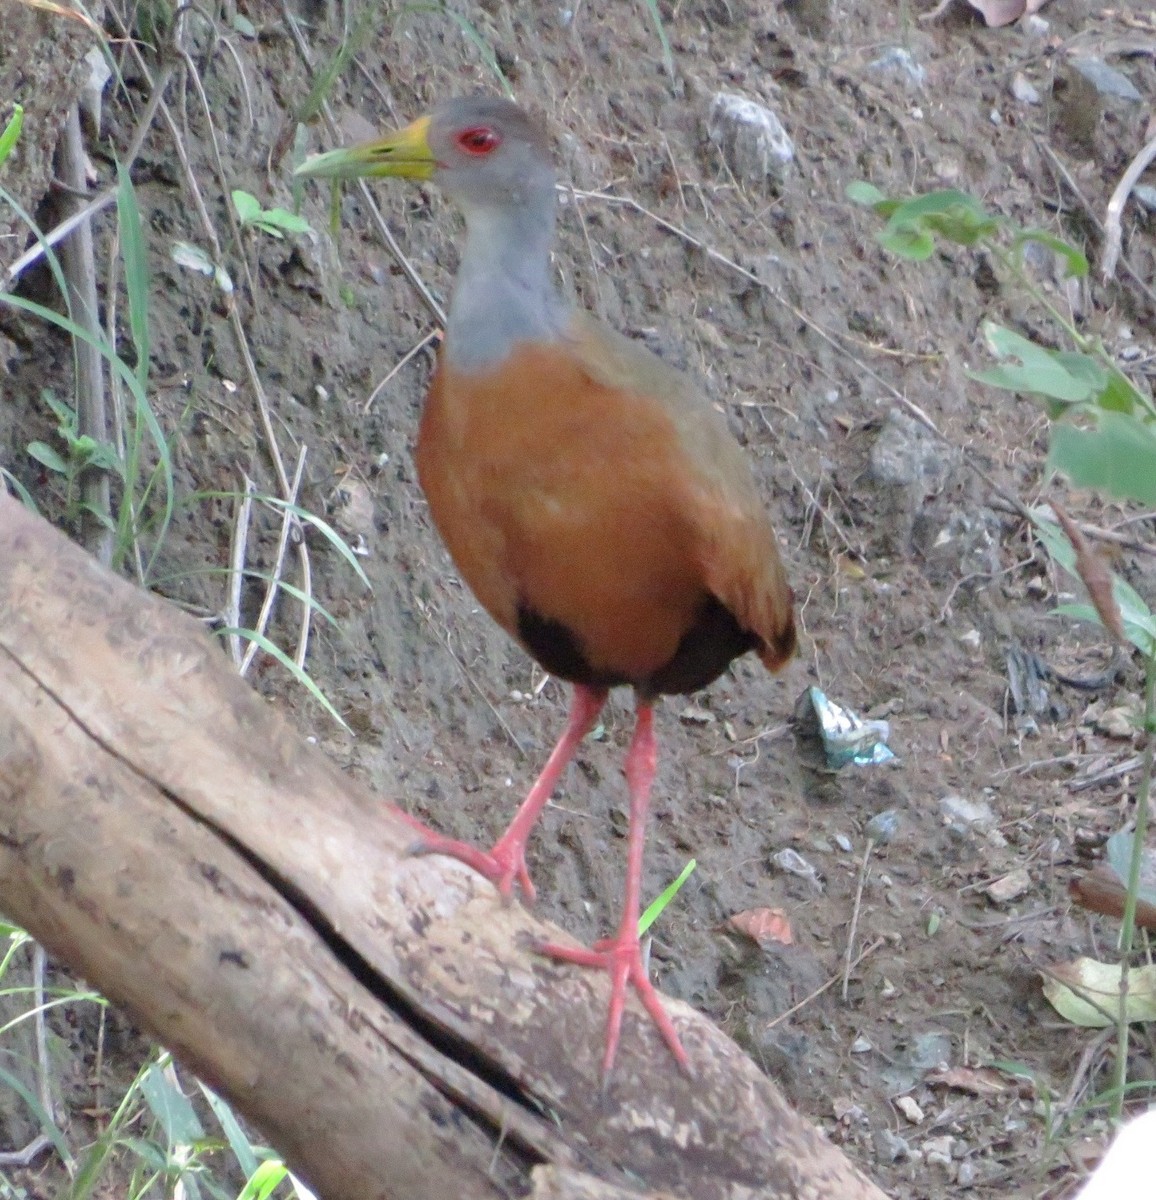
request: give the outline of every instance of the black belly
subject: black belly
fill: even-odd
[[[684,635],[670,661],[647,677],[640,679],[618,673],[595,670],[586,658],[579,640],[566,625],[542,616],[528,606],[520,605],[518,611],[518,632],[522,643],[547,672],[572,683],[597,688],[631,685],[643,696],[687,693],[699,690],[714,681],[736,657],[761,645],[758,637],[740,626],[732,614],[714,596],[708,596],[694,622]]]

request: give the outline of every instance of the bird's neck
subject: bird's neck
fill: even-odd
[[[565,330],[571,306],[562,298],[554,282],[551,261],[555,222],[555,203],[552,185],[548,195],[531,198],[517,208],[480,207],[466,211],[467,238],[457,276],[448,318],[445,352],[450,363],[457,368],[477,370],[499,364],[522,341],[553,341]]]

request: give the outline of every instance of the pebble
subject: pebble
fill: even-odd
[[[1012,78],[1010,86],[1011,93],[1016,100],[1022,103],[1033,105],[1041,104],[1041,97],[1037,88],[1021,73],[1017,72]]]
[[[1007,904],[1025,895],[1032,888],[1032,878],[1027,868],[1017,868],[1001,878],[994,881],[984,889],[984,893],[996,904]]]
[[[892,1163],[910,1157],[911,1153],[909,1143],[903,1138],[885,1128],[881,1128],[874,1133],[873,1140],[876,1157],[880,1162]]]
[[[953,1137],[949,1134],[925,1140],[920,1146],[927,1162],[949,1167],[952,1161],[952,1155]]]
[[[766,107],[744,96],[733,93],[721,92],[714,96],[708,122],[708,135],[711,141],[720,148],[730,168],[741,182],[748,185],[783,184],[795,155],[793,142],[777,115]]]
[[[1127,76],[1098,59],[1083,57],[1071,59],[1071,65],[1077,71],[1102,95],[1139,103],[1142,99],[1142,95]]]
[[[886,50],[876,59],[869,64],[872,70],[898,75],[911,85],[922,87],[926,81],[926,72],[924,67],[915,60],[910,51],[902,47],[891,47]]]
[[[945,824],[958,828],[975,827],[982,831],[995,825],[996,817],[991,805],[986,801],[973,801],[959,795],[944,796],[939,802],[939,810]]]
[[[912,1096],[899,1096],[894,1101],[895,1105],[910,1124],[917,1125],[924,1121],[925,1115],[923,1110]]]

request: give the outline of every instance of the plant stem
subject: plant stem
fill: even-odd
[[[1126,1083],[1130,1028],[1127,1016],[1128,975],[1135,931],[1135,919],[1146,836],[1156,740],[1156,653],[1147,656],[1144,716],[1145,745],[1140,779],[1136,797],[1136,809],[1131,856],[1120,939],[1121,968],[1116,1057],[1113,1082],[1112,1116],[1115,1121],[1122,1117]]]

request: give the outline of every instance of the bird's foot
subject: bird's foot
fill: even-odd
[[[408,849],[411,855],[443,855],[458,859],[483,876],[496,886],[500,894],[508,901],[512,898],[514,884],[517,883],[527,904],[534,903],[536,891],[528,873],[524,843],[503,836],[490,851],[484,851],[466,842],[427,832]]]
[[[694,1075],[689,1059],[671,1019],[647,974],[642,956],[640,940],[636,933],[628,933],[600,940],[588,949],[541,942],[536,948],[537,952],[556,960],[608,971],[611,977],[611,996],[606,1027],[606,1040],[602,1066],[603,1087],[608,1083],[618,1047],[628,984],[633,987],[682,1070],[689,1075]]]

